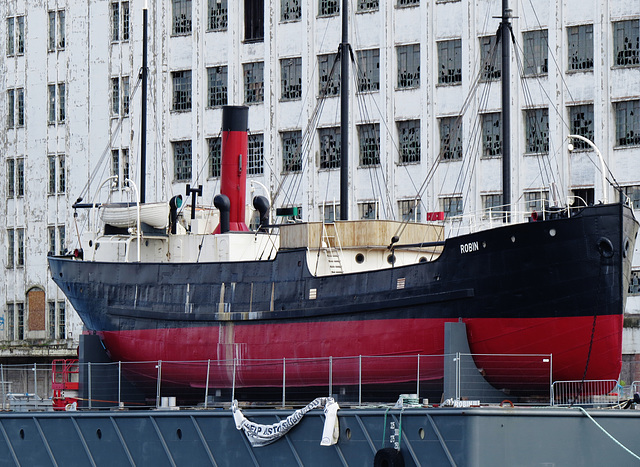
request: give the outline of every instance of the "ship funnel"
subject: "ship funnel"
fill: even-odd
[[[229,215],[229,231],[249,231],[245,221],[246,181],[247,155],[248,141],[247,131],[248,127],[248,106],[224,106],[222,110],[222,119],[221,194],[228,197],[230,206]],[[220,225],[216,228],[215,233],[220,233]]]

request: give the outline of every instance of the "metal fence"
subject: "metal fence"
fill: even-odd
[[[61,364],[61,368],[72,369],[62,375],[54,364],[0,365],[0,385],[2,409],[23,410],[42,410],[61,409],[75,401],[78,409],[127,409],[146,408],[169,409],[176,407],[227,407],[233,399],[265,406],[295,406],[322,395],[333,395],[344,407],[396,402],[400,395],[412,404],[428,405],[471,405],[491,403],[504,403],[522,405],[608,405],[618,403],[621,397],[617,381],[553,381],[552,355],[456,354],[441,355],[331,357],[310,359],[252,360],[244,359],[177,362],[173,361],[90,363],[75,365]],[[640,387],[640,382],[633,382],[633,393]]]

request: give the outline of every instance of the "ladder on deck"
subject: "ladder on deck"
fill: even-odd
[[[329,267],[331,274],[343,274],[343,269],[340,258],[341,246],[337,230],[334,223],[323,223],[322,241],[327,257]]]

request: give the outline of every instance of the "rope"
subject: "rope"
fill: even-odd
[[[637,455],[621,443],[616,439],[609,433],[597,422],[590,415],[584,408],[578,406],[578,409],[586,415],[598,428],[602,431],[613,441],[621,447],[636,459],[640,460],[640,456]]]
[[[383,434],[381,446],[381,449],[384,448],[385,444],[386,436],[386,430],[387,414],[391,407],[387,407],[384,414],[383,429]]]

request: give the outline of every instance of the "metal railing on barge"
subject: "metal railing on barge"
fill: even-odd
[[[82,410],[151,408],[160,409],[187,407],[213,408],[228,407],[232,400],[238,399],[253,406],[288,407],[299,405],[318,396],[332,395],[344,406],[367,406],[393,403],[403,394],[404,404],[423,405],[471,406],[489,403],[513,404],[527,406],[563,406],[574,405],[607,406],[619,404],[624,396],[617,380],[553,381],[552,355],[497,355],[456,353],[440,355],[365,356],[316,358],[312,359],[252,360],[242,359],[177,362],[168,361],[89,363],[58,362],[61,368],[73,368],[62,380],[55,366],[41,364],[25,365],[0,365],[0,383],[2,410],[28,410],[77,409]],[[271,374],[269,385],[261,387],[243,380],[243,372],[258,369],[264,374]],[[314,365],[316,377],[303,387],[292,384],[301,366]],[[232,383],[229,388],[217,385],[213,375],[222,368],[231,376]],[[631,394],[640,389],[640,382],[633,382]],[[25,398],[39,403],[23,404]]]

